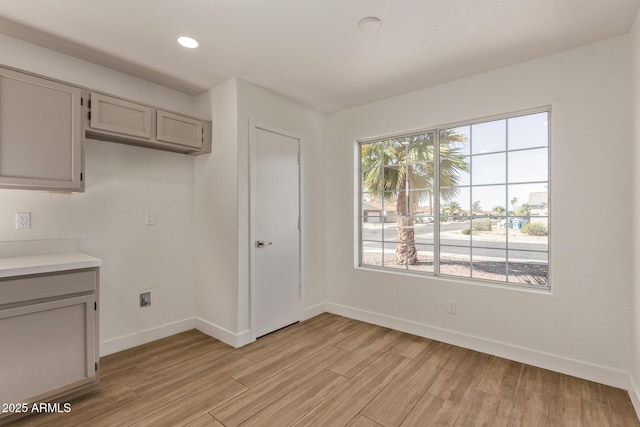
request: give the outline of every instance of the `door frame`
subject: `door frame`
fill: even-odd
[[[300,136],[290,131],[263,123],[250,118],[249,121],[249,172],[248,176],[249,180],[249,317],[251,342],[256,341],[256,300],[254,283],[253,279],[255,276],[255,261],[256,249],[255,244],[256,240],[255,231],[255,199],[256,177],[255,173],[256,161],[256,151],[255,146],[257,142],[257,131],[260,130],[277,134],[297,140],[298,154],[298,211],[299,221],[298,244],[298,284],[299,288],[298,303],[298,321],[302,320],[302,297],[303,293],[302,270],[302,244],[303,240],[302,225],[302,216],[303,212],[302,205],[303,184],[302,177],[302,140]]]

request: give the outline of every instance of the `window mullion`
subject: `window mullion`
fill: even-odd
[[[382,240],[381,249],[382,250],[381,259],[382,267],[385,267],[385,229],[386,225],[385,218],[386,220],[385,199],[385,157],[384,153],[385,149],[384,142],[379,142],[381,149],[381,157],[380,155],[381,163],[381,217],[380,215],[381,223],[381,242]]]
[[[433,260],[434,274],[440,274],[440,175],[440,130],[435,130],[433,154],[433,168],[434,172],[433,183],[433,205],[431,214],[434,220],[433,225],[434,240],[433,247]]]

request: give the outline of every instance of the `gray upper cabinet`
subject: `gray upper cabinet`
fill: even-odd
[[[85,124],[86,136],[90,138],[194,155],[209,153],[211,149],[211,122],[162,110],[149,106],[91,91],[91,100],[86,106],[86,115]]]
[[[151,124],[152,108],[98,93],[91,93],[91,107],[90,124],[91,128],[136,137],[147,139],[151,139]]]
[[[173,143],[195,148],[200,149],[203,144],[203,125],[202,121],[163,111],[157,109],[157,137],[158,141]]]
[[[83,165],[82,148],[82,90],[68,85],[11,70],[0,68],[0,188],[39,189],[46,190],[83,191],[82,172]]]

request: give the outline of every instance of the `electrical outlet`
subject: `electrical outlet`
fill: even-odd
[[[457,306],[456,301],[453,301],[451,300],[447,302],[447,310],[448,314],[453,314],[453,315],[457,314]]]
[[[17,212],[15,215],[15,228],[18,229],[29,229],[30,227],[30,212]]]
[[[151,304],[151,300],[150,291],[148,292],[141,293],[139,297],[140,305],[141,308],[150,306]]]
[[[145,225],[155,225],[155,214],[152,212],[149,212],[145,213]]]

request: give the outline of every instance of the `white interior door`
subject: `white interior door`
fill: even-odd
[[[251,277],[252,335],[256,338],[299,321],[300,288],[299,173],[299,139],[289,134],[252,123],[251,128],[251,215],[252,229],[250,235],[252,240]]]

